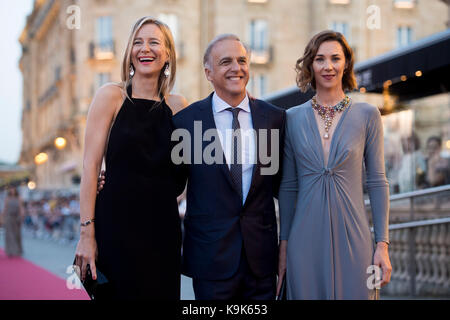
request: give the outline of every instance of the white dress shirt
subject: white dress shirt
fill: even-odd
[[[252,177],[253,166],[256,162],[255,136],[254,133],[251,113],[249,105],[249,99],[247,95],[245,97],[237,107],[241,109],[238,115],[238,118],[242,134],[241,136],[242,154],[242,183],[243,205],[248,194],[250,188]],[[232,152],[232,123],[233,117],[232,112],[225,109],[232,108],[214,92],[212,99],[212,109],[215,122],[219,135],[220,140],[229,169]]]

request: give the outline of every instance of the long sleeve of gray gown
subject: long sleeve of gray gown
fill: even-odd
[[[366,184],[372,210],[372,215],[375,238],[375,242],[383,241],[389,243],[389,234],[388,230],[389,214],[389,186],[385,174],[384,150],[383,127],[380,113],[377,109],[373,109],[368,118],[365,148],[364,156],[366,171]]]
[[[279,194],[279,203],[280,225],[280,240],[288,240],[290,228],[295,212],[295,206],[298,190],[298,179],[294,156],[290,139],[290,134],[287,127],[287,123],[286,121],[285,142],[282,169],[282,175]]]

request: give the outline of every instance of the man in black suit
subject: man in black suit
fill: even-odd
[[[216,90],[205,99],[194,103],[174,116],[173,121],[177,129],[172,137],[175,142],[191,137],[192,141],[182,141],[172,150],[172,160],[176,163],[183,159],[184,163],[178,166],[187,182],[187,208],[184,221],[185,235],[183,245],[182,273],[193,278],[193,286],[196,299],[205,300],[246,299],[275,299],[278,252],[278,241],[274,199],[277,195],[280,181],[280,166],[284,136],[285,114],[283,110],[260,100],[254,99],[247,94],[246,87],[249,77],[249,52],[236,35],[219,35],[209,44],[204,57],[205,75]],[[178,148],[187,142],[192,143],[189,148]]]

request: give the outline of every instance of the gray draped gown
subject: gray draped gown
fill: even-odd
[[[366,184],[371,204],[375,238],[375,242],[388,241],[389,190],[385,174],[383,147],[383,131],[380,113],[376,107],[365,103],[352,103],[343,113],[332,136],[327,166],[325,164],[320,135],[310,100],[302,105],[287,110],[286,136],[282,179],[279,197],[280,219],[280,240],[288,240],[287,253],[287,299],[375,299],[375,291],[366,284],[371,274],[367,273],[367,268],[373,264],[374,245],[363,199],[363,171],[365,162],[366,176]]]

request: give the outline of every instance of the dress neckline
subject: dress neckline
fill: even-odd
[[[331,137],[330,146],[327,157],[325,157],[325,151],[322,144],[322,139],[318,125],[315,117],[314,110],[312,107],[312,100],[308,100],[309,105],[308,110],[309,108],[310,121],[313,122],[313,130],[315,133],[316,139],[318,139],[320,152],[322,159],[322,164],[323,168],[329,168],[330,164],[331,156],[333,150],[334,152],[334,142],[336,134],[340,128],[342,123],[350,108],[353,104],[353,99],[347,108],[343,112],[337,124]]]
[[[166,102],[164,96],[160,96],[161,100],[153,100],[141,98],[136,98],[132,97],[132,85],[130,84],[127,88],[127,93],[130,98],[131,102],[136,102],[136,105],[144,106],[148,107],[150,102],[151,104],[150,109],[154,109],[152,108],[157,107],[167,108],[170,113],[171,116],[173,116],[173,112]]]
[[[163,96],[160,97],[161,100],[157,100],[141,98],[132,97],[132,86],[130,83],[127,88],[127,93],[130,98],[130,99],[138,101],[151,102],[161,103],[165,103],[165,100]]]

